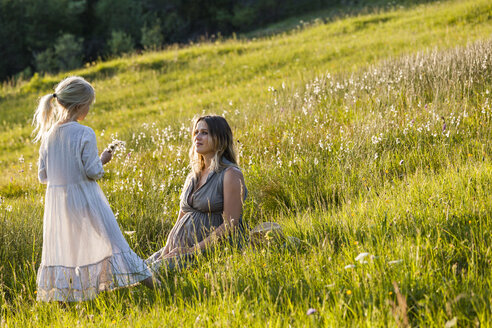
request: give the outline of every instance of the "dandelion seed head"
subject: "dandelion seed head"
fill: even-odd
[[[317,312],[317,310],[313,308],[311,308],[307,310],[306,315],[311,315]]]
[[[369,253],[365,252],[361,253],[355,258],[355,261],[357,261],[361,263],[367,263],[367,261],[365,261],[365,258],[370,255]]]
[[[392,265],[401,263],[404,261],[400,259],[397,260],[393,260],[388,262],[388,264]]]

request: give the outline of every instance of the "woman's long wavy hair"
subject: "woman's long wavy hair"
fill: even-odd
[[[60,121],[77,119],[80,115],[82,110],[93,103],[95,99],[95,91],[91,84],[81,77],[76,76],[72,76],[61,81],[55,88],[55,93],[46,95],[41,98],[34,115],[33,121],[35,137],[34,142],[41,140],[43,142],[55,124]]]
[[[192,131],[191,130],[192,145],[189,152],[190,162],[193,173],[195,177],[199,176],[201,171],[205,168],[205,162],[204,157],[196,152],[195,145],[193,141],[194,135],[197,125],[200,121],[204,121],[208,125],[208,130],[213,142],[213,146],[215,150],[215,154],[211,162],[210,169],[216,172],[219,172],[225,168],[231,166],[238,167],[238,162],[234,145],[232,130],[224,117],[216,115],[207,115],[198,117],[193,120]],[[222,159],[225,159],[231,163],[225,163]]]

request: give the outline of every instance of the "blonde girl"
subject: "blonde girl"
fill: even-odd
[[[100,292],[141,282],[147,286],[152,286],[154,281],[148,267],[130,248],[123,236],[105,196],[96,181],[104,175],[103,165],[110,161],[112,157],[111,151],[105,150],[99,157],[96,142],[96,135],[92,129],[77,123],[85,118],[95,100],[95,92],[92,86],[83,78],[75,76],[64,79],[57,85],[54,93],[43,96],[34,115],[35,141],[40,141],[38,174],[40,182],[47,184],[43,222],[43,240],[42,257],[37,276],[37,299],[41,301],[56,301],[69,302],[93,299]]]

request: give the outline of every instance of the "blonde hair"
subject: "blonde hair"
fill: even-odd
[[[193,141],[195,129],[197,125],[200,121],[204,121],[208,127],[208,131],[212,139],[215,152],[214,156],[211,162],[210,169],[216,172],[220,171],[227,167],[238,167],[238,163],[233,140],[232,130],[226,120],[222,116],[214,115],[208,115],[204,116],[201,116],[194,119],[191,133],[192,141],[192,145],[189,152],[190,163],[194,176],[198,177],[202,169],[205,169],[205,162],[204,157],[196,152],[195,145]],[[223,159],[226,159],[229,163],[224,162]]]
[[[61,81],[55,88],[55,93],[46,95],[41,98],[34,115],[33,121],[35,137],[33,142],[43,141],[57,122],[67,120],[76,120],[81,114],[81,110],[92,104],[95,99],[95,91],[91,84],[81,77],[76,76],[72,76]]]

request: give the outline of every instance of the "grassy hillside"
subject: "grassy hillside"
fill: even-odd
[[[97,300],[63,309],[56,304],[35,303],[35,277],[41,254],[43,189],[36,180],[37,145],[32,145],[30,120],[38,97],[49,92],[64,75],[39,77],[13,85],[3,85],[0,94],[0,165],[3,173],[0,179],[0,289],[2,325],[119,326],[205,326],[209,325],[260,326],[329,326],[364,325],[471,326],[490,322],[492,197],[491,135],[492,51],[492,5],[487,0],[440,2],[341,19],[325,23],[321,20],[281,34],[257,39],[224,40],[92,64],[71,74],[82,75],[95,84],[98,100],[84,123],[95,129],[101,148],[115,138],[127,141],[127,145],[107,167],[108,173],[100,183],[124,231],[136,231],[126,237],[142,257],[161,247],[176,217],[180,189],[186,175],[190,118],[205,111],[225,115],[233,127],[249,192],[244,218],[252,226],[261,221],[279,221],[287,234],[301,239],[300,245],[272,243],[264,248],[218,249],[181,272],[163,273],[164,288],[153,293],[140,287],[101,295]],[[362,261],[354,260],[360,253],[370,253]],[[310,307],[317,311],[307,316]]]

